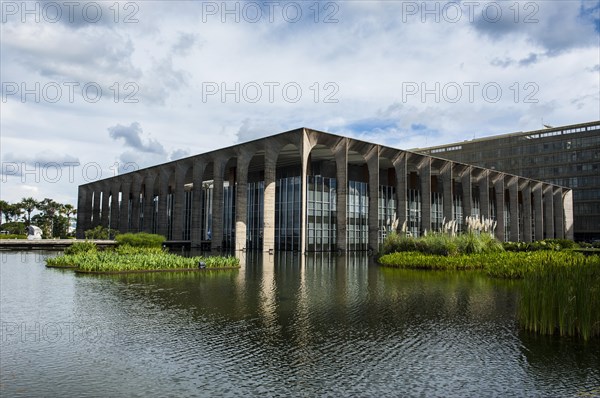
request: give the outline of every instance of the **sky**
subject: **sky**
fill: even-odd
[[[1,92],[0,113],[1,199],[13,203],[24,197],[48,198],[77,205],[77,185],[297,128],[307,127],[402,149],[430,146],[493,135],[600,120],[600,0],[504,1],[352,1],[50,1],[30,2],[1,0],[0,68]]]

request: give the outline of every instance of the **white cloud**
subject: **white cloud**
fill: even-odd
[[[438,144],[499,133],[541,128],[541,122],[559,125],[600,119],[598,68],[598,9],[584,1],[518,2],[520,12],[517,24],[512,9],[503,8],[503,18],[495,23],[484,20],[481,2],[471,23],[464,9],[459,21],[449,21],[448,15],[441,15],[439,22],[417,10],[406,9],[407,5],[421,6],[423,2],[356,1],[323,3],[317,16],[306,2],[301,20],[291,24],[281,16],[282,6],[276,7],[273,24],[264,16],[258,23],[221,21],[222,14],[208,15],[200,2],[137,2],[136,23],[123,23],[123,9],[116,24],[108,6],[103,5],[103,20],[92,24],[81,18],[55,24],[11,19],[2,25],[2,83],[15,83],[17,87],[2,85],[1,156],[23,156],[50,151],[55,157],[72,156],[82,163],[74,180],[37,185],[41,197],[56,195],[76,203],[76,185],[86,181],[83,166],[96,164],[106,178],[130,162],[143,167],[304,126],[404,148]],[[88,82],[97,82],[103,93],[94,103],[81,90]],[[2,191],[21,192],[19,178],[8,179]],[[484,85],[503,90],[496,103],[483,90]],[[59,100],[52,102],[51,93],[49,84],[57,83],[62,90]],[[21,92],[22,87],[35,91],[35,82],[40,84],[39,97]],[[79,83],[71,99],[66,85],[70,82]],[[429,6],[447,7],[448,2],[428,2]],[[452,101],[455,87],[462,89],[457,101]],[[209,96],[205,89],[216,86],[219,91]],[[302,89],[296,103],[292,97],[296,88]],[[256,86],[262,90],[260,98],[253,97]],[[528,14],[539,22],[524,23]],[[323,23],[324,18],[337,19],[337,23]],[[475,87],[470,99],[469,87]]]

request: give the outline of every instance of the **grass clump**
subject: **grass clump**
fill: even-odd
[[[504,251],[502,243],[489,233],[485,232],[479,233],[470,231],[463,234],[456,235],[440,232],[433,232],[417,238],[399,234],[395,232],[390,233],[386,238],[382,246],[382,253],[386,254],[398,252],[419,252],[425,254],[430,254],[444,256],[451,256],[463,254],[495,253]]]
[[[201,256],[187,257],[169,253],[158,247],[139,247],[127,245],[120,245],[114,250],[108,250],[100,251],[93,249],[86,251],[82,249],[74,253],[47,259],[46,262],[48,267],[63,267],[76,268],[81,272],[96,272],[105,273],[189,269],[197,269],[202,262],[206,268],[222,268],[239,267],[240,263],[238,258],[229,256],[215,256],[205,257]]]
[[[239,259],[234,257],[213,256],[207,257],[198,256],[194,257],[183,257],[179,255],[169,253],[161,247],[165,239],[162,235],[143,233],[128,233],[116,235],[117,246],[113,249],[99,251],[93,242],[77,242],[66,249],[64,255],[47,259],[47,267],[61,267],[76,268],[81,272],[99,272],[103,273],[168,270],[199,268],[201,262],[205,268],[220,268],[239,267]]]
[[[224,257],[220,256],[208,257],[197,256],[195,257],[184,257],[177,255],[151,249],[151,251],[125,254],[120,254],[116,251],[99,252],[94,255],[86,257],[78,265],[78,269],[85,272],[123,272],[136,271],[169,270],[198,268],[200,262],[203,262],[207,268],[239,267],[239,259],[234,257]]]
[[[95,243],[87,241],[82,241],[84,242],[77,242],[73,243],[70,247],[65,248],[64,253],[66,255],[72,255],[82,253],[93,252],[97,251],[97,247]]]
[[[586,340],[595,337],[600,337],[600,256],[584,256],[580,254],[574,255],[562,256],[552,253],[540,257],[540,261],[527,272],[524,277],[519,305],[519,318],[522,325],[527,330],[542,334],[557,334],[561,336],[578,336]]]
[[[419,252],[399,252],[387,254],[379,258],[380,264],[390,267],[437,270],[481,270],[491,277],[507,279],[522,279],[519,306],[519,319],[522,326],[527,330],[542,334],[555,334],[580,337],[586,340],[593,337],[600,337],[600,255],[586,255],[572,251],[539,250],[527,252],[507,252],[464,254],[452,256],[426,254]]]
[[[23,234],[0,234],[0,238],[1,240],[10,239],[27,239],[27,235]]]
[[[115,237],[116,242],[119,246],[124,245],[128,245],[132,247],[160,248],[165,240],[164,236],[156,234],[142,233],[126,233],[124,234],[120,234]]]

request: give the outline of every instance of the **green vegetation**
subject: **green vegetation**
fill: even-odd
[[[26,239],[27,237],[27,235],[21,234],[0,234],[0,239]]]
[[[452,256],[462,254],[494,253],[504,251],[502,244],[489,233],[484,232],[480,233],[471,231],[460,235],[455,235],[438,232],[429,233],[424,236],[416,238],[404,235],[400,235],[395,232],[390,233],[383,243],[382,250],[384,254],[400,252],[419,252],[425,254],[433,254],[443,256]]]
[[[77,242],[66,249],[64,255],[46,259],[47,267],[58,267],[75,268],[80,272],[98,272],[105,273],[120,272],[153,271],[191,269],[197,269],[202,262],[205,268],[220,268],[239,267],[239,259],[235,257],[212,256],[208,257],[197,256],[193,257],[184,257],[164,251],[160,246],[164,238],[159,235],[139,233],[141,234],[122,234],[125,238],[118,241],[118,246],[114,249],[99,251],[93,242]]]
[[[600,256],[584,256],[580,254],[553,253],[541,256],[538,262],[525,272],[522,286],[519,313],[520,322],[527,330],[542,334],[558,334],[562,336],[579,336],[586,340],[592,337],[600,337]]]
[[[95,243],[87,241],[82,242],[76,242],[71,245],[64,250],[64,255],[72,255],[91,252],[97,252],[97,247]]]
[[[526,330],[544,334],[559,334],[563,336],[579,336],[586,340],[600,335],[600,255],[585,255],[576,251],[579,246],[570,240],[552,239],[529,243],[500,243],[490,233],[469,228],[468,232],[460,235],[438,232],[418,238],[391,233],[382,246],[383,255],[378,259],[380,264],[389,267],[434,270],[480,270],[490,277],[508,279],[522,279],[519,318],[522,325]]]
[[[504,242],[503,246],[506,251],[524,252],[525,251],[535,251],[552,250],[556,251],[565,250],[575,249],[579,248],[579,245],[573,241],[565,239],[547,239],[534,242]]]
[[[5,222],[0,227],[1,230],[9,231],[9,233],[22,235],[27,233],[25,228],[30,225],[35,225],[41,228],[43,232],[43,238],[51,238],[55,237],[66,238],[73,235],[69,230],[71,221],[76,213],[76,209],[72,205],[59,203],[49,198],[45,198],[39,201],[31,197],[24,198],[19,202],[11,204],[0,199],[0,224],[3,217]]]
[[[98,225],[92,229],[86,230],[84,233],[86,239],[101,240],[106,240],[110,239],[111,231],[108,229],[100,225]]]
[[[115,239],[120,247],[122,245],[127,245],[135,247],[158,247],[160,248],[165,240],[164,236],[156,234],[142,233],[126,233],[124,234],[120,234],[115,237]]]

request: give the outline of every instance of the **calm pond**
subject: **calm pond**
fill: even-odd
[[[45,269],[44,259],[57,253],[27,252],[1,252],[0,279],[1,305],[0,396],[238,396],[460,396],[600,396],[600,341],[584,343],[571,339],[539,337],[520,331],[516,318],[518,282],[492,280],[478,273],[428,272],[380,268],[363,256],[308,255],[249,256],[241,270],[100,276],[78,275],[69,270]]]

